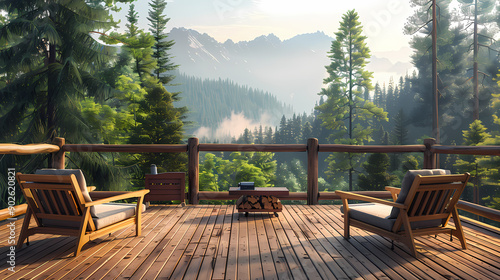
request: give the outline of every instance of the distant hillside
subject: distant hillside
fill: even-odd
[[[234,42],[230,40],[220,43],[207,34],[202,34],[194,30],[182,28],[173,28],[169,34],[169,40],[174,40],[175,44],[171,49],[173,62],[179,65],[180,72],[197,77],[215,79],[229,79],[241,85],[247,85],[270,92],[280,100],[292,106],[296,113],[310,113],[319,98],[318,94],[323,86],[323,80],[326,76],[325,66],[331,63],[327,55],[330,49],[333,38],[322,32],[318,32],[298,35],[287,40],[282,40],[272,34],[260,36],[250,41]],[[375,77],[383,77],[380,83],[388,82],[390,76],[394,76],[395,81],[401,75],[405,75],[407,69],[411,68],[411,64],[393,63],[385,57],[378,57],[374,54],[371,59],[372,63],[368,64],[368,70],[375,72]]]
[[[189,134],[197,134],[198,137],[218,138],[239,135],[238,127],[230,123],[231,119],[237,118],[241,125],[250,125],[277,126],[282,115],[289,115],[293,114],[292,108],[279,101],[276,97],[267,92],[249,87],[240,85],[227,79],[204,79],[179,73],[174,80],[175,86],[169,86],[168,90],[172,92],[181,92],[181,100],[175,105],[180,106],[185,106],[189,109],[188,120],[195,123],[187,132]],[[226,131],[221,126],[227,126]]]
[[[179,70],[184,73],[202,78],[223,79],[227,78],[239,84],[247,85],[270,92],[280,100],[292,105],[295,112],[310,112],[319,98],[317,94],[321,90],[323,79],[326,74],[324,66],[328,64],[327,52],[331,45],[332,38],[321,32],[299,35],[284,42],[272,34],[258,37],[251,41],[245,41],[236,43],[230,40],[220,43],[208,35],[193,30],[182,28],[173,28],[169,34],[169,39],[175,40],[175,44],[172,48],[173,62],[180,65]]]

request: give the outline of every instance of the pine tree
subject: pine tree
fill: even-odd
[[[491,94],[491,88],[480,96],[480,82],[484,92],[486,87],[490,87],[494,84],[492,78],[492,73],[487,73],[487,69],[494,65],[494,59],[492,60],[490,55],[493,49],[491,46],[495,39],[493,34],[489,31],[489,27],[495,20],[495,0],[457,0],[461,5],[461,10],[467,20],[471,22],[472,30],[471,32],[473,41],[469,50],[472,50],[472,62],[473,66],[472,83],[473,116],[473,120],[479,119],[480,108],[479,103],[480,99],[489,102],[487,97]],[[480,51],[484,52],[480,56]],[[481,65],[483,69],[479,71]],[[482,77],[482,82],[480,77],[480,73]],[[497,69],[499,67],[492,67]],[[498,55],[498,50],[496,50]]]
[[[329,55],[332,63],[325,67],[329,75],[324,81],[327,86],[320,94],[327,97],[326,101],[317,107],[324,126],[334,131],[330,137],[337,143],[360,145],[372,140],[371,135],[373,130],[370,126],[374,119],[380,119],[387,120],[387,113],[377,107],[371,102],[362,98],[362,93],[359,88],[372,89],[371,81],[372,73],[365,70],[367,59],[371,56],[365,42],[366,37],[362,35],[362,27],[357,13],[352,9],[344,15],[335,39],[332,43]],[[359,165],[359,155],[347,154],[336,154],[329,157],[329,176],[337,176],[348,172],[349,190],[352,190],[352,177],[355,167]]]
[[[101,100],[110,95],[111,88],[94,75],[96,70],[111,58],[112,50],[94,40],[90,34],[96,30],[108,28],[113,24],[107,21],[108,13],[103,8],[92,7],[82,0],[68,1],[37,1],[21,1],[14,0],[0,2],[0,9],[9,13],[9,19],[0,30],[0,36],[3,46],[0,52],[1,75],[10,79],[6,86],[0,89],[0,104],[7,104],[0,120],[2,135],[16,135],[17,141],[29,143],[44,142],[57,136],[66,137],[68,142],[75,142],[79,143],[91,141],[93,137],[85,134],[85,124],[80,121],[80,111],[77,105],[85,96],[94,97]]]
[[[153,48],[154,52],[152,56],[156,61],[156,66],[154,70],[156,77],[161,83],[166,84],[170,83],[174,78],[172,74],[162,75],[163,73],[175,70],[178,66],[171,61],[169,52],[171,48],[175,43],[174,40],[167,40],[168,36],[165,32],[166,26],[170,19],[163,14],[167,3],[165,0],[152,0],[149,4],[150,7],[148,19],[151,33],[154,37],[155,42]]]
[[[140,104],[138,119],[138,124],[133,130],[133,134],[128,141],[132,144],[180,144],[183,137],[183,117],[186,112],[186,108],[175,108],[173,104],[173,99],[172,94],[165,89],[161,84],[156,83],[154,87],[146,88],[147,93],[144,100]],[[183,171],[187,160],[186,155],[181,153],[157,153],[153,154],[141,154],[137,156],[140,161],[140,165],[144,175],[151,164],[157,164],[159,172],[174,171]]]
[[[7,82],[0,88],[0,102],[2,109],[0,120],[3,143],[8,137],[8,142],[29,143],[50,142],[55,136],[64,137],[67,143],[95,143],[101,140],[102,135],[96,135],[91,123],[85,117],[81,103],[90,100],[100,102],[112,96],[113,89],[100,75],[102,69],[109,66],[114,58],[113,50],[95,40],[91,35],[99,30],[106,30],[116,24],[110,20],[109,9],[99,3],[79,0],[63,1],[50,0],[46,1],[13,1],[0,1],[0,10],[7,12],[8,18],[4,25],[0,27],[0,40],[2,44],[0,51],[0,76],[8,78]],[[88,181],[97,186],[100,190],[125,188],[126,169],[112,166],[108,155],[99,153],[68,153],[67,168],[82,168]],[[45,155],[40,155],[35,158],[19,158],[11,162],[8,155],[0,161],[0,166],[20,166],[19,172],[31,173],[37,168],[48,166]],[[108,1],[111,7],[116,1]]]
[[[479,204],[480,195],[479,190],[483,183],[483,178],[487,172],[486,168],[485,168],[480,165],[480,161],[484,158],[483,156],[467,155],[463,155],[456,161],[455,165],[460,173],[469,172],[471,175],[469,182],[473,187],[473,193],[472,202]],[[479,145],[485,142],[491,135],[485,131],[488,129],[484,126],[480,120],[474,120],[469,126],[469,130],[464,130],[463,133],[464,145],[470,146],[474,146]]]
[[[387,173],[387,170],[389,166],[389,158],[387,154],[376,153],[369,156],[367,162],[363,164],[366,174],[359,174],[359,189],[366,191],[379,191],[384,190],[385,186],[389,186],[391,182],[395,179],[395,176],[392,176]]]
[[[468,101],[458,95],[461,86],[465,81],[463,74],[466,70],[465,58],[463,54],[466,53],[468,47],[463,44],[466,37],[463,26],[452,22],[452,16],[449,11],[451,0],[436,0],[430,1],[412,0],[411,2],[416,8],[415,14],[409,18],[405,28],[405,33],[412,36],[410,46],[415,50],[412,61],[418,72],[417,76],[411,80],[413,95],[413,102],[415,106],[410,115],[411,123],[416,126],[432,130],[430,134],[436,138],[438,133],[447,136],[446,139],[458,138],[460,130],[449,126],[455,124],[456,120],[464,117]],[[429,35],[433,33],[433,22],[429,12],[432,8],[428,6],[435,1],[439,11],[437,15],[436,34],[437,38],[436,53],[438,62],[436,63],[437,83],[433,77],[433,68],[432,41]],[[434,95],[434,82],[436,84],[439,103],[437,109]],[[438,118],[433,114],[436,110],[438,114]],[[446,118],[440,117],[445,114]]]

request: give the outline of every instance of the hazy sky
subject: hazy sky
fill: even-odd
[[[171,18],[168,26],[168,30],[174,27],[186,27],[209,35],[221,42],[231,39],[236,42],[241,41],[249,41],[261,35],[274,34],[283,40],[299,34],[321,31],[332,37],[337,30],[343,14],[350,9],[355,9],[358,13],[364,29],[364,33],[368,38],[367,43],[373,54],[378,55],[383,54],[393,62],[400,61],[408,62],[411,51],[408,46],[409,36],[403,34],[403,27],[407,19],[412,13],[408,1],[394,0],[351,0],[347,1],[329,0],[250,0],[169,0],[164,14]],[[147,12],[150,8],[148,4],[149,0],[139,0],[134,3],[139,14],[139,26],[147,30]],[[118,17],[122,19],[121,27],[124,28],[126,20],[124,16],[128,10],[128,5],[123,5],[122,11]]]

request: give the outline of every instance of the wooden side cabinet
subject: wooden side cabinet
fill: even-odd
[[[185,200],[185,172],[166,172],[168,173],[152,174],[145,174],[145,189],[149,189],[151,191],[145,196],[144,200],[145,202],[156,201],[169,201],[178,200],[183,204]]]

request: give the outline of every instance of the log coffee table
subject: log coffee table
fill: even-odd
[[[252,190],[242,190],[238,187],[230,187],[229,191],[229,195],[240,195],[241,197],[237,200],[236,205],[239,212],[244,212],[247,217],[249,212],[274,212],[275,216],[278,217],[278,212],[282,212],[282,205],[280,201],[277,196],[289,196],[289,190],[285,187],[258,187]]]

